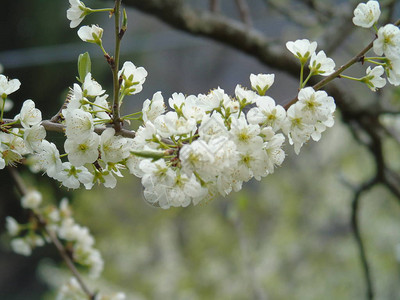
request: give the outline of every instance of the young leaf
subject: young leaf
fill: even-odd
[[[83,83],[86,76],[90,71],[91,73],[91,61],[90,56],[88,52],[83,53],[85,54],[80,54],[78,60],[78,68],[79,76],[78,80],[82,83]]]

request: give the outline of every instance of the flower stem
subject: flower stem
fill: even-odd
[[[362,78],[357,78],[349,76],[348,76],[341,74],[340,73],[340,78],[343,78],[356,81],[362,81]]]
[[[2,97],[3,101],[1,109],[0,122],[4,121],[3,120],[3,117],[5,105],[6,99],[5,97]]]
[[[90,9],[90,13],[101,12],[113,12],[114,9],[112,8],[104,8],[102,9]]]
[[[122,118],[127,118],[128,116],[128,118],[132,116],[139,115],[137,114],[142,114],[142,112],[140,111],[135,113],[134,113],[123,116]]]
[[[306,84],[311,77],[312,76],[315,74],[312,72],[310,72],[306,79],[305,79],[303,83],[300,87],[300,88],[304,88]]]
[[[300,79],[299,88],[300,90],[303,86],[303,82],[304,70],[304,63],[301,62],[300,75]]]
[[[83,101],[85,104],[89,104],[93,106],[95,106],[101,109],[102,109],[107,112],[111,113],[111,110],[107,108],[100,105],[96,104],[93,102],[87,100],[83,100]]]

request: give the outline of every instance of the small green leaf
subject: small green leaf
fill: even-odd
[[[127,28],[127,14],[125,8],[123,10],[123,15],[122,28],[125,32]]]
[[[90,56],[88,52],[83,53],[85,54],[80,54],[78,60],[78,64],[79,80],[82,84],[83,83],[86,76],[90,71],[91,73],[91,61]]]
[[[145,158],[152,158],[154,162],[156,160],[157,160],[166,156],[166,153],[163,151],[131,151],[131,153],[137,156]]]

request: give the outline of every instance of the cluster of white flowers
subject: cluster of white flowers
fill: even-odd
[[[50,241],[47,230],[54,232],[59,239],[68,243],[69,250],[73,261],[88,268],[90,277],[98,278],[103,269],[103,261],[99,251],[93,247],[94,243],[94,239],[89,232],[88,228],[82,226],[76,223],[72,216],[72,212],[65,197],[61,202],[58,208],[52,205],[41,206],[42,196],[37,190],[32,190],[22,197],[21,202],[22,207],[33,210],[38,217],[30,219],[28,223],[24,224],[20,224],[13,218],[9,216],[6,219],[6,227],[9,235],[13,237],[11,244],[12,249],[17,253],[27,256],[31,254],[33,248],[41,246]]]
[[[237,84],[234,97],[230,97],[220,88],[212,90],[208,95],[203,94],[186,96],[176,92],[167,100],[171,110],[167,111],[161,92],[155,93],[152,100],[147,100],[143,103],[142,116],[143,123],[133,139],[117,135],[112,127],[104,127],[105,123],[111,123],[112,112],[105,93],[100,84],[92,78],[92,74],[88,71],[81,85],[75,83],[71,90],[66,108],[62,110],[66,139],[63,147],[69,160],[63,161],[55,144],[45,140],[46,132],[41,123],[41,114],[32,100],[25,101],[20,112],[15,118],[23,127],[13,130],[13,134],[1,133],[2,145],[8,148],[1,153],[5,163],[20,161],[23,155],[31,154],[36,162],[35,168],[43,170],[48,176],[59,181],[68,188],[77,189],[81,184],[89,190],[96,182],[112,189],[117,184],[116,176],[122,177],[121,169],[128,168],[130,173],[142,178],[145,199],[153,204],[165,208],[173,206],[185,206],[240,190],[243,183],[254,177],[258,180],[274,172],[275,167],[281,165],[285,157],[283,147],[286,135],[298,155],[302,146],[311,138],[317,142],[326,128],[332,126],[335,106],[332,98],[322,91],[315,91],[310,87],[301,89],[298,95],[298,101],[287,110],[265,94],[276,78],[271,74],[250,75],[251,91]],[[311,60],[310,68],[315,75],[332,73],[335,64],[322,53],[315,54],[316,42],[310,43],[307,39],[288,43],[297,49],[294,54]],[[122,97],[140,92],[147,75],[145,68],[135,66],[132,62],[125,62],[119,74],[122,80],[120,93]],[[69,228],[76,228],[72,221],[65,221],[60,232],[62,238],[68,238],[62,233]]]
[[[322,91],[315,91],[310,87],[300,90],[298,97],[299,101],[286,110],[265,93],[274,81],[274,74],[251,74],[250,79],[253,90],[248,90],[237,84],[234,97],[229,97],[222,88],[215,89],[206,95],[202,94],[186,96],[175,92],[168,100],[170,111],[166,112],[164,101],[160,92],[156,93],[151,101],[146,99],[142,109],[144,123],[137,132],[132,144],[133,151],[126,165],[132,174],[142,177],[145,198],[151,203],[167,209],[172,206],[186,206],[191,203],[196,204],[205,199],[212,198],[219,194],[225,196],[231,192],[240,190],[243,183],[254,177],[258,180],[274,172],[275,167],[281,165],[285,157],[283,146],[286,137],[278,131],[285,133],[298,154],[303,144],[311,138],[317,141],[325,129],[333,125],[333,113],[335,109],[334,99]],[[322,70],[325,64],[319,64]],[[315,53],[308,53],[311,58]],[[246,107],[250,108],[246,113]]]
[[[375,27],[378,21],[381,13],[379,3],[380,2],[371,0],[366,3],[360,3],[354,11],[353,23],[358,26],[366,28],[374,27],[377,32],[377,37],[373,43],[373,50],[375,54],[383,57],[371,59],[366,58],[366,61],[379,65],[372,69],[369,66],[366,71],[366,76],[360,79],[373,91],[376,91],[377,88],[382,88],[386,83],[386,79],[381,77],[386,71],[386,76],[389,83],[395,86],[400,85],[400,29],[396,26],[392,24],[388,24],[379,28]]]
[[[84,292],[75,277],[72,277],[72,278],[60,288],[57,295],[56,300],[61,300],[82,299],[87,299],[88,295],[84,293]],[[96,293],[94,300],[125,300],[126,298],[125,294],[120,292],[116,293],[110,294],[105,295],[101,293]]]

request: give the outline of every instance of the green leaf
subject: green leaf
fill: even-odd
[[[82,84],[83,83],[86,76],[90,71],[91,73],[91,61],[90,56],[88,52],[83,53],[85,54],[80,54],[78,60],[78,64],[79,80]]]
[[[162,158],[166,156],[166,153],[163,151],[131,151],[131,153],[137,156],[145,158],[152,158],[153,160],[154,161]]]

